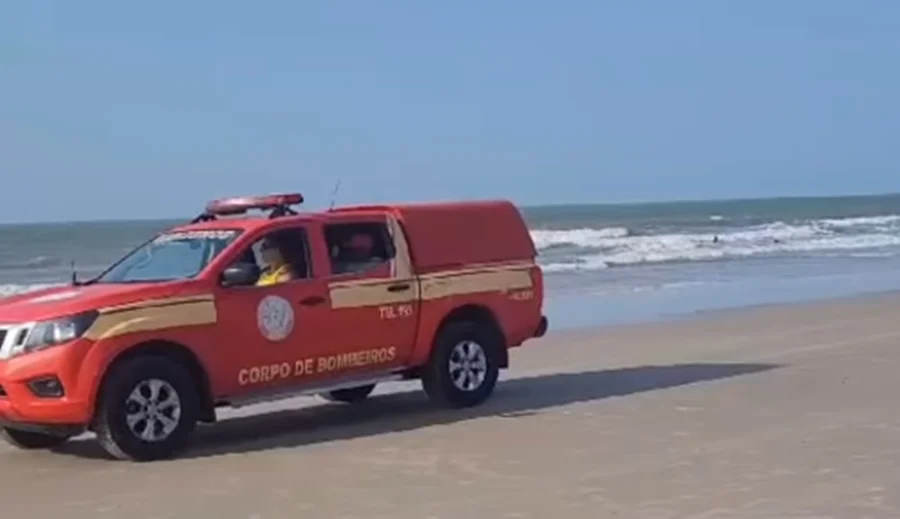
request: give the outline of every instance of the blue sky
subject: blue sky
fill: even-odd
[[[31,1],[0,4],[0,173],[4,182],[0,221],[182,216],[194,213],[209,197],[302,190],[313,207],[325,205],[337,178],[343,179],[338,202],[503,197],[525,204],[860,193],[900,190],[900,2],[817,0],[731,2],[719,1],[397,1],[181,1]]]

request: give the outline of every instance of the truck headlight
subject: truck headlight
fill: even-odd
[[[13,354],[33,352],[41,350],[80,338],[94,322],[99,314],[97,311],[90,311],[79,314],[36,323],[29,333],[24,343],[13,350]]]

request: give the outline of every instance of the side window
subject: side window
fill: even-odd
[[[257,265],[263,274],[261,280],[266,278],[267,274],[279,273],[277,282],[281,282],[302,279],[309,279],[312,275],[310,263],[310,254],[306,232],[301,228],[289,228],[274,231],[263,236],[257,240],[238,257],[235,263],[245,263]]]
[[[354,222],[350,223],[330,224],[324,226],[325,239],[328,248],[332,274],[347,274],[364,272],[390,261],[394,256],[395,252],[389,232],[385,224],[376,222]]]

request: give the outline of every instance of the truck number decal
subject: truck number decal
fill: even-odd
[[[400,304],[396,305],[390,305],[380,306],[378,309],[380,318],[384,320],[387,319],[396,319],[409,318],[414,314],[413,305],[409,304]]]
[[[511,299],[515,301],[526,301],[534,299],[534,291],[531,289],[525,289],[527,290],[514,291],[509,293],[508,296]]]

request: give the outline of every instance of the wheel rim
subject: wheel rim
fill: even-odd
[[[147,379],[138,383],[126,400],[125,418],[129,430],[138,438],[147,442],[158,442],[164,440],[170,436],[179,424],[182,410],[181,402],[178,394],[172,385],[161,379]]]
[[[451,352],[449,364],[450,378],[457,389],[467,392],[477,390],[485,380],[487,372],[487,357],[482,347],[476,342],[467,339],[454,346]]]

